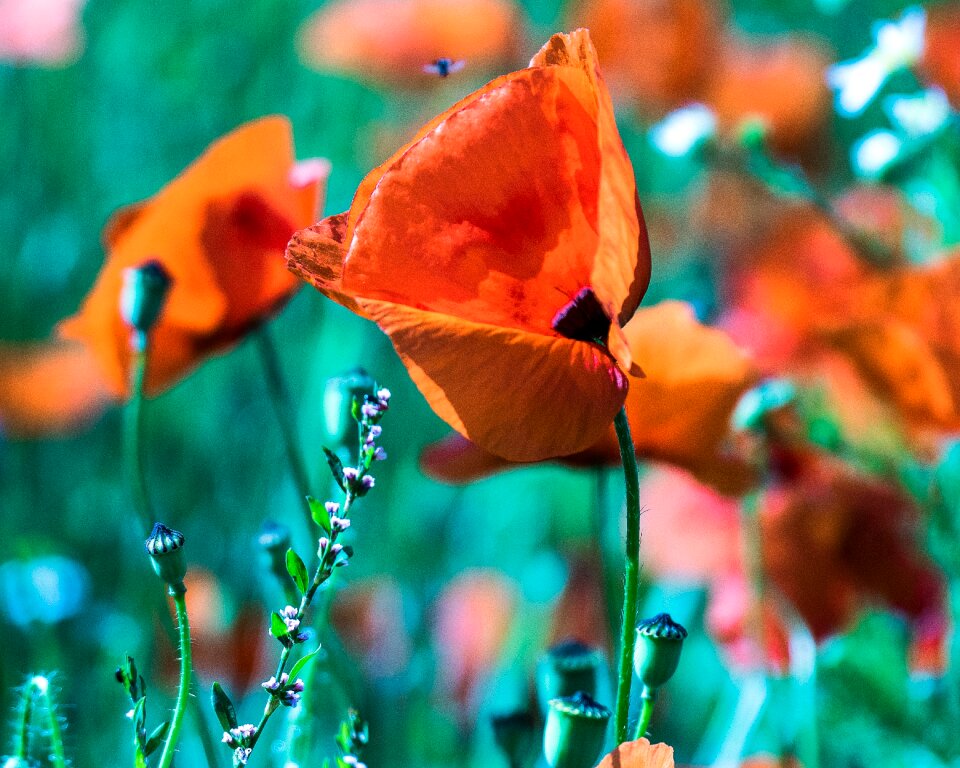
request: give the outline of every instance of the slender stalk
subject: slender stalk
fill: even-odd
[[[656,690],[648,687],[644,686],[641,696],[642,702],[642,707],[634,738],[639,739],[645,736],[651,720],[654,708],[656,694]]]
[[[616,415],[614,422],[624,469],[626,497],[626,518],[627,524],[625,558],[624,597],[615,717],[616,744],[621,744],[627,740],[630,695],[633,673],[634,640],[639,574],[640,515],[639,490],[639,471],[625,406]]]
[[[262,364],[269,397],[281,434],[289,466],[298,494],[303,498],[310,495],[311,487],[308,470],[299,446],[291,401],[276,348],[266,326],[261,326],[254,334],[258,352]],[[306,505],[300,505],[304,513],[307,531],[313,531],[313,522]]]
[[[155,516],[146,480],[143,433],[144,405],[144,386],[147,368],[148,351],[146,334],[135,330],[132,345],[131,398],[129,402],[125,423],[125,449],[127,456],[130,487],[135,501],[134,505],[144,533],[148,531]]]
[[[192,673],[192,654],[189,621],[186,608],[185,591],[175,590],[171,587],[169,591],[174,600],[179,630],[180,654],[180,679],[177,698],[173,716],[157,768],[168,768],[172,765],[175,749],[179,739],[185,714],[188,707]]]
[[[47,734],[50,750],[50,759],[54,768],[66,768],[67,764],[63,744],[60,722],[49,694],[48,686],[38,687],[44,699],[47,717]]]
[[[753,491],[743,498],[741,505],[745,562],[751,586],[751,597],[749,629],[756,647],[756,654],[766,670],[764,617],[767,589],[763,565],[762,540],[759,517],[760,491]]]
[[[30,727],[34,704],[34,686],[32,682],[28,682],[24,687],[21,696],[20,710],[18,722],[15,732],[13,748],[13,757],[26,761],[28,757],[30,738]]]

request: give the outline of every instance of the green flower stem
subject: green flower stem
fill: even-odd
[[[135,330],[131,345],[132,349],[131,398],[129,402],[125,427],[125,447],[128,463],[129,480],[135,503],[135,508],[144,532],[150,531],[151,522],[155,517],[146,480],[143,433],[144,406],[144,387],[146,376],[148,353],[147,335]]]
[[[22,689],[19,711],[19,719],[15,731],[13,749],[13,757],[26,761],[28,757],[28,752],[30,740],[30,727],[33,713],[35,688],[32,682],[28,682]]]
[[[642,707],[635,734],[635,740],[644,737],[649,727],[654,708],[657,690],[644,686],[641,696],[642,702]]]
[[[178,693],[172,720],[158,764],[158,768],[168,768],[172,765],[175,749],[180,737],[185,713],[189,703],[192,672],[192,653],[189,622],[186,608],[185,591],[176,590],[172,587],[168,590],[174,601],[179,631],[180,657],[180,677]]]
[[[302,596],[296,614],[296,619],[302,620],[307,610],[310,606],[320,586],[332,577],[334,568],[333,562],[326,554],[318,563],[312,580],[307,592]],[[266,724],[273,713],[278,709],[279,705],[277,698],[271,695],[268,701],[263,714],[249,743],[250,748],[254,747],[258,741]],[[282,650],[274,676],[279,681],[286,668],[293,648],[285,646]],[[341,510],[340,515],[344,520],[349,518],[350,508],[355,497],[347,491]],[[326,551],[328,554],[339,537],[339,531],[333,530],[330,535]]]
[[[615,417],[614,424],[618,440],[625,477],[627,530],[626,535],[624,597],[615,717],[616,744],[624,743],[628,737],[628,720],[633,669],[634,641],[639,573],[640,518],[639,485],[639,472],[634,445],[625,408],[623,406]]]
[[[276,348],[266,326],[261,326],[254,334],[258,352],[263,368],[265,381],[270,401],[280,429],[289,467],[298,493],[302,500],[311,493],[311,485],[305,461],[299,447],[295,422],[292,413],[291,401]],[[307,531],[313,531],[313,521],[306,506],[301,506],[304,512]]]

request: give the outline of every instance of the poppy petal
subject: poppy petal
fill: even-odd
[[[621,744],[603,758],[597,768],[674,768],[673,748],[663,743],[651,744],[645,737],[634,741]]]
[[[343,291],[343,264],[346,253],[345,238],[348,225],[349,211],[325,219],[315,225],[298,231],[288,243],[286,254],[288,268],[295,274],[311,284],[329,298],[358,314],[363,314],[355,300]]]
[[[105,382],[89,348],[81,343],[59,341],[30,346],[14,345],[0,345],[0,434],[16,437],[34,437],[40,435],[72,432],[93,420],[114,400],[114,396]]]
[[[454,429],[496,455],[515,461],[535,461],[583,450],[604,435],[626,396],[627,378],[610,358],[594,344],[527,333],[374,300],[358,299],[360,306],[390,337],[408,372],[435,412]],[[562,407],[575,402],[576,407]]]

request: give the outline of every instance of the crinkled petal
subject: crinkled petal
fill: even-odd
[[[607,430],[627,394],[627,378],[597,345],[560,338],[552,338],[491,325],[464,321],[453,317],[374,300],[359,299],[362,309],[388,334],[412,378],[435,412],[453,428],[493,454],[515,461],[536,461],[585,449]]]

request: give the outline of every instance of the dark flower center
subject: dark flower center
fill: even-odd
[[[564,307],[560,309],[552,320],[551,327],[559,334],[570,339],[585,341],[605,340],[610,328],[610,320],[605,314],[591,287],[584,287]]]

